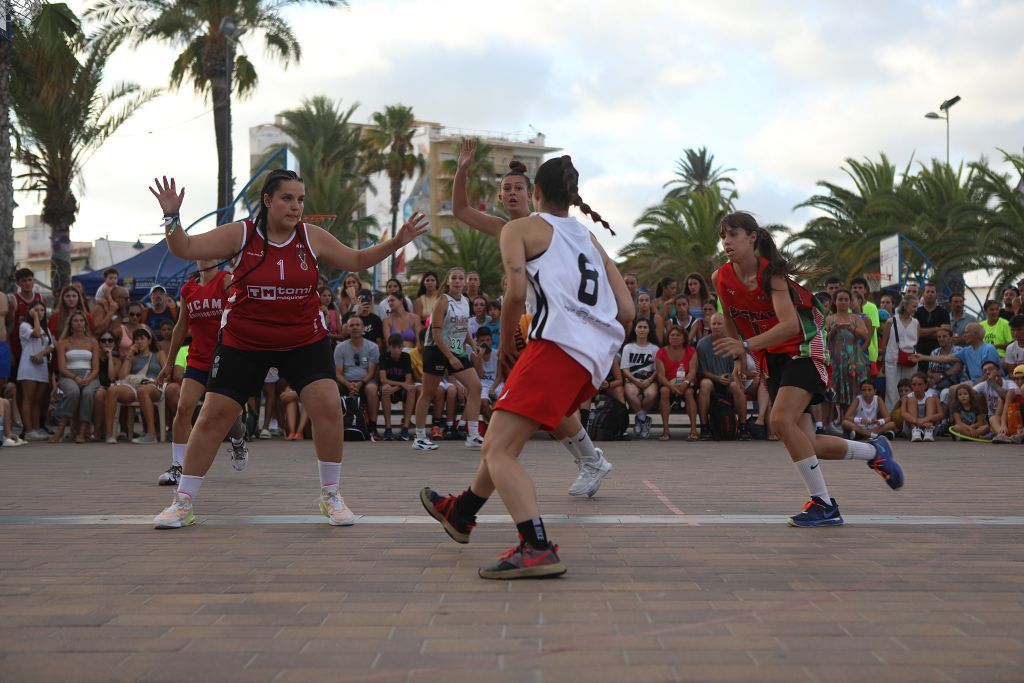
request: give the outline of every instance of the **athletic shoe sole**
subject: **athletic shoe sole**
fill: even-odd
[[[808,523],[797,522],[790,517],[787,521],[788,525],[793,527],[804,528],[844,525],[844,520],[840,517],[836,518]]]
[[[170,522],[164,523],[154,523],[154,529],[175,529],[193,525],[195,522],[195,516],[191,516],[183,521]]]
[[[481,567],[478,573],[481,578],[488,579],[507,580],[529,578],[552,578],[561,576],[565,574],[567,570],[560,560],[559,563],[499,571],[490,571]]]
[[[448,535],[456,542],[462,544],[468,544],[470,535],[462,532],[457,529],[440,513],[436,509],[427,494],[429,487],[424,487],[420,492],[419,497],[422,505],[427,513],[433,518],[440,523]]]
[[[354,518],[349,521],[337,521],[331,518],[327,511],[326,512],[326,507],[323,501],[319,501],[321,513],[325,516],[329,525],[334,526],[350,526],[354,525],[356,520]]]
[[[439,445],[433,444],[425,445],[414,441],[412,447],[414,450],[429,451],[437,450]]]

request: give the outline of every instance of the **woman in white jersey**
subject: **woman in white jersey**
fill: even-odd
[[[497,488],[521,536],[521,543],[478,572],[482,578],[503,579],[560,575],[566,571],[545,533],[532,480],[517,458],[523,447],[538,428],[551,430],[594,394],[606,377],[634,314],[633,300],[617,269],[588,229],[567,213],[572,205],[607,226],[581,199],[578,190],[578,175],[568,155],[546,161],[538,170],[533,195],[538,214],[511,221],[501,232],[501,250],[507,280],[502,311],[502,329],[515,329],[524,308],[528,282],[538,302],[530,327],[530,342],[519,358],[513,336],[506,334],[500,339],[501,361],[507,367],[514,365],[496,404],[483,449],[483,459],[468,493],[482,501]],[[450,533],[454,530],[467,536],[475,520],[466,516],[466,500],[461,506],[448,505],[444,511],[428,508]]]
[[[612,471],[612,464],[605,458],[602,450],[595,447],[581,422],[579,413],[575,412],[560,422],[556,429],[551,431],[552,437],[559,440],[572,456],[578,469],[578,475],[569,488],[569,494],[575,496],[595,496],[603,480]],[[499,239],[503,227],[507,222],[504,218],[484,213],[472,207],[468,199],[467,184],[469,167],[476,153],[477,139],[468,138],[463,141],[452,189],[452,211],[458,220],[472,228]],[[511,220],[530,216],[529,195],[532,185],[526,174],[526,166],[517,159],[509,163],[510,169],[502,179],[498,198]],[[493,317],[492,332],[500,338],[499,317]],[[421,494],[421,499],[426,501],[426,489]]]
[[[466,448],[479,449],[483,443],[478,431],[480,408],[480,379],[468,357],[468,349],[472,344],[468,331],[470,312],[468,298],[461,295],[465,285],[465,270],[457,267],[449,270],[443,289],[430,315],[430,328],[423,351],[424,377],[423,391],[416,405],[416,435],[411,448],[418,450],[437,450],[437,445],[426,434],[426,414],[430,400],[446,373],[458,380],[467,389],[467,399],[463,415],[467,418],[468,434],[465,442]]]

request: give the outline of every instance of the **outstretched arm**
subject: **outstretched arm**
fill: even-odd
[[[346,271],[360,271],[370,268],[383,260],[426,232],[429,224],[424,215],[417,212],[405,223],[395,237],[365,249],[355,250],[343,244],[327,231],[317,226],[309,226],[309,237],[318,259],[327,265]]]
[[[237,253],[241,246],[243,228],[241,223],[237,222],[225,224],[203,234],[192,236],[187,234],[181,224],[180,211],[185,191],[184,186],[178,191],[175,179],[164,176],[162,179],[154,179],[155,190],[153,186],[148,189],[158,201],[165,217],[165,232],[169,250],[176,256],[188,260],[227,260]]]
[[[452,188],[452,208],[454,216],[459,220],[470,227],[489,235],[498,238],[505,221],[498,217],[489,215],[469,206],[467,188],[468,168],[476,153],[477,142],[476,138],[467,138],[463,140]]]

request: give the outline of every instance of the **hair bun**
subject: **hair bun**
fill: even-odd
[[[524,163],[519,160],[513,160],[509,162],[509,168],[512,173],[519,174],[526,174],[527,168]]]

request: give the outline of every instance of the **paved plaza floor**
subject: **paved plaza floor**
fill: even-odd
[[[522,457],[535,478],[542,510],[569,572],[562,579],[494,583],[477,578],[477,569],[514,543],[514,531],[498,498],[489,502],[468,546],[456,545],[423,512],[416,493],[425,485],[452,492],[465,488],[479,456],[452,442],[433,453],[413,452],[406,443],[348,444],[341,476],[346,503],[363,518],[352,528],[332,528],[317,516],[318,482],[311,442],[254,441],[249,469],[238,474],[219,456],[196,502],[197,526],[156,532],[149,522],[170,500],[172,489],[155,485],[169,461],[169,446],[35,445],[0,451],[0,681],[218,681],[339,683],[361,681],[585,682],[614,681],[1024,681],[1024,447],[971,444],[895,444],[909,481],[903,491],[893,492],[861,462],[824,463],[826,477],[848,523],[843,528],[793,529],[783,523],[806,500],[803,484],[778,443],[623,442],[604,444],[615,468],[595,499],[573,499],[565,493],[575,474],[571,458],[558,443],[536,438]]]

